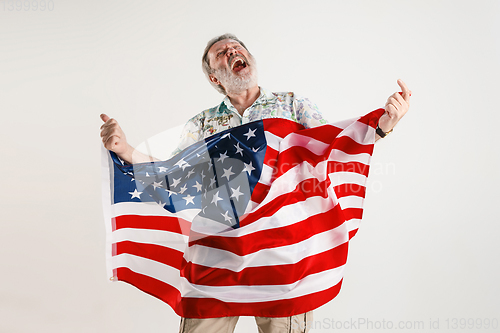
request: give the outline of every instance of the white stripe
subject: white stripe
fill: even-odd
[[[288,193],[294,190],[299,183],[307,179],[314,178],[314,175],[310,172],[314,169],[309,163],[305,162],[300,164],[293,167],[286,172],[278,178],[274,180],[272,186],[271,186],[267,195],[260,205],[261,206],[266,204],[275,198],[285,193]]]
[[[268,146],[277,151],[279,151],[280,147],[280,143],[282,139],[282,138],[270,132],[266,131],[264,132],[267,145]]]
[[[289,205],[283,206],[271,216],[267,217],[263,217],[256,221],[248,225],[235,229],[228,229],[228,227],[219,223],[216,224],[224,226],[224,229],[213,229],[219,231],[218,236],[231,237],[239,237],[260,231],[289,226],[302,221],[314,215],[329,211],[331,209],[335,206],[333,198],[324,198],[320,196],[313,196],[315,197],[310,197],[303,201],[297,202]],[[197,223],[192,223],[192,230],[201,233],[208,233],[208,229],[200,228]],[[225,233],[221,231],[226,230]]]
[[[264,163],[262,170],[261,175],[258,182],[268,186],[270,186],[274,170],[269,166],[265,164]]]
[[[351,231],[359,228],[361,220],[359,219],[352,219],[348,221],[347,220],[346,225],[347,229],[349,232]]]
[[[285,151],[290,148],[293,148],[299,146],[307,149],[316,155],[323,155],[325,151],[329,148],[330,144],[327,144],[320,141],[307,136],[295,133],[291,133],[286,137],[282,141],[280,145],[280,153]]]
[[[335,149],[332,149],[328,158],[329,161],[344,162],[357,162],[369,165],[371,155],[366,153],[354,154],[348,154],[343,151]]]
[[[298,281],[292,284],[280,285],[234,286],[216,286],[194,285],[189,283],[185,278],[181,278],[181,289],[183,292],[183,297],[202,298],[215,298],[224,302],[246,303],[276,301],[277,300],[290,299],[307,295],[325,290],[334,286],[340,282],[344,274],[344,265],[336,268],[309,275]]]
[[[121,255],[114,256],[112,266],[115,269],[121,267],[126,267],[137,273],[151,277],[163,282],[179,290],[180,282],[180,277],[179,270],[175,268],[153,260],[129,254],[119,254]]]
[[[373,144],[375,137],[375,129],[368,125],[356,121],[346,128],[340,133],[338,137],[344,136],[348,136],[356,142],[363,145]]]
[[[261,302],[294,298],[325,290],[339,283],[344,275],[344,265],[333,269],[310,275],[292,284],[280,285],[238,286],[225,286],[217,287],[191,284],[185,278],[181,278],[178,270],[170,266],[148,259],[128,254],[123,254],[113,257],[113,268],[126,267],[137,273],[153,278],[169,285],[180,291],[182,297],[199,298],[214,298],[228,302],[244,303]]]
[[[337,172],[329,175],[331,186],[334,187],[343,184],[357,184],[355,185],[365,186],[367,177],[361,174],[350,172]]]
[[[344,209],[352,208],[356,208],[363,209],[364,199],[363,197],[356,196],[352,195],[354,196],[346,196],[338,199],[341,208]]]
[[[223,268],[238,272],[247,267],[254,267],[278,265],[289,264],[294,264],[307,257],[318,254],[338,246],[348,241],[348,232],[345,225],[341,225],[336,228],[317,234],[301,242],[276,248],[264,249],[244,256],[240,256],[231,252],[200,245],[194,245],[186,249],[185,256],[186,260],[201,265],[216,268]]]
[[[330,144],[315,139],[308,136],[295,133],[291,133],[284,138],[281,142],[279,148],[280,153],[286,151],[287,149],[299,146],[307,149],[316,155],[321,156],[329,148]],[[350,125],[349,127],[339,134],[338,138],[344,136],[349,137],[359,144],[362,145],[369,145],[373,143],[374,134],[375,130],[371,127],[362,123],[356,122]]]
[[[199,213],[200,209],[187,209],[180,211],[176,213],[172,213],[156,204],[155,202],[120,202],[113,205],[112,210],[112,217],[127,215],[155,216],[161,216],[168,217],[181,218],[190,221]]]
[[[331,126],[336,127],[343,130],[344,129],[348,127],[350,125],[355,122],[359,119],[359,117],[357,118],[353,118],[329,124]]]
[[[187,246],[188,236],[183,235],[167,231],[157,230],[142,229],[122,228],[124,229],[119,229],[111,233],[111,238],[113,243],[124,241],[130,241],[140,243],[152,244],[170,248],[183,252]]]

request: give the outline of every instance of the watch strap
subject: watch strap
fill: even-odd
[[[393,131],[393,129],[389,130],[391,131],[385,132],[377,125],[376,132],[381,138],[383,138]]]

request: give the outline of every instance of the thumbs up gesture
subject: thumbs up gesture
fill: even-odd
[[[128,144],[126,139],[125,134],[115,119],[111,118],[105,114],[101,114],[100,117],[104,123],[100,128],[100,135],[105,148],[114,152],[123,159],[130,162],[130,157],[126,155],[134,149]]]

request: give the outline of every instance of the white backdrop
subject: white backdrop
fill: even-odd
[[[104,229],[101,205],[99,115],[104,112],[119,120],[133,146],[161,132],[169,137],[163,148],[167,155],[176,144],[175,128],[202,110],[220,103],[222,96],[212,89],[201,72],[200,57],[207,40],[216,35],[231,31],[244,41],[258,61],[260,84],[273,91],[294,91],[315,101],[329,120],[344,120],[383,106],[388,96],[399,89],[395,81],[401,77],[413,92],[410,110],[391,135],[376,145],[362,226],[352,243],[343,289],[337,298],[315,312],[315,332],[331,332],[342,328],[362,332],[384,331],[403,325],[410,332],[498,332],[500,328],[500,281],[498,234],[499,149],[494,144],[500,119],[498,103],[500,66],[500,1],[419,0],[411,1],[96,1],[33,0],[20,2],[0,0],[0,82],[1,138],[0,332],[177,332],[179,319],[166,304],[124,283],[109,283],[105,276]],[[240,318],[236,332],[257,332],[252,318]]]

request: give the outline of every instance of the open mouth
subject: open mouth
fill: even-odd
[[[231,65],[231,70],[235,72],[238,72],[247,67],[247,64],[245,60],[241,58],[237,57],[239,58],[234,59]]]

